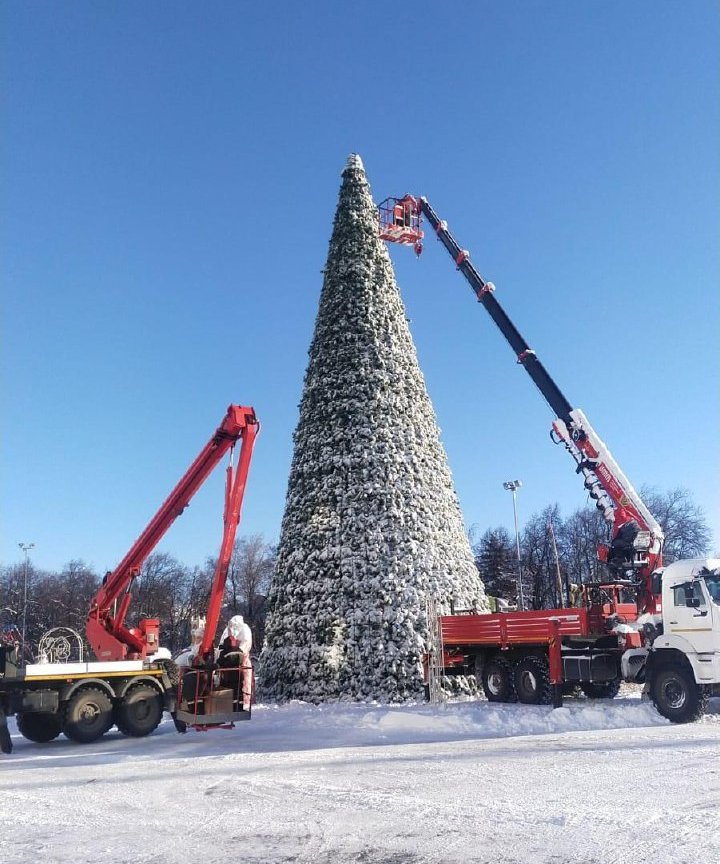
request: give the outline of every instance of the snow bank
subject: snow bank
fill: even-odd
[[[264,739],[270,732],[287,737],[289,727],[297,740],[308,738],[320,746],[367,746],[387,744],[438,742],[445,741],[539,735],[583,731],[669,725],[669,721],[659,715],[652,705],[636,697],[611,701],[567,700],[563,708],[490,703],[483,700],[444,703],[439,705],[417,704],[392,706],[372,704],[328,704],[317,706],[295,701],[284,706],[260,705],[254,707],[253,722],[259,731],[262,727]]]
[[[154,734],[146,739],[126,739],[114,729],[94,745],[80,747],[60,737],[49,745],[34,745],[19,736],[13,717],[8,721],[16,750],[9,760],[21,759],[28,748],[39,758],[83,758],[90,754],[99,759],[115,754],[154,757],[214,756],[237,753],[287,752],[317,749],[363,747],[467,741],[672,726],[650,703],[634,695],[609,701],[568,698],[563,708],[490,703],[484,700],[451,701],[437,706],[425,703],[396,705],[341,703],[317,705],[296,701],[280,705],[262,704],[254,706],[252,720],[239,726],[236,730],[178,735],[169,719],[165,720]],[[720,699],[712,699],[709,713],[698,723],[720,728]]]

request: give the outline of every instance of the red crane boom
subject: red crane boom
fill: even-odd
[[[86,624],[86,634],[89,643],[98,660],[142,659],[158,651],[159,621],[155,619],[141,619],[136,627],[126,627],[125,620],[132,597],[132,588],[144,562],[222,458],[241,440],[241,446],[236,468],[232,463],[227,467],[223,538],[212,585],[204,640],[201,647],[201,657],[211,651],[217,627],[232,549],[239,520],[254,442],[260,426],[252,407],[230,405],[222,422],[190,467],[117,567],[106,575],[102,585],[92,602]]]
[[[413,246],[418,256],[422,250],[422,218],[426,219],[462,274],[513,350],[516,356],[556,415],[552,435],[554,442],[563,444],[576,463],[576,472],[582,475],[585,487],[612,530],[612,545],[597,551],[616,574],[632,571],[639,588],[641,610],[653,613],[659,611],[660,598],[654,591],[653,574],[662,564],[663,531],[582,411],[569,402],[495,297],[495,286],[482,278],[470,260],[469,252],[461,247],[425,197],[406,195],[402,198],[388,198],[379,205],[379,236],[390,242]]]

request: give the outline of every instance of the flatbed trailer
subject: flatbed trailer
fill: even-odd
[[[457,614],[439,617],[438,629],[442,655],[441,664],[446,673],[476,675],[490,701],[519,701],[529,704],[562,704],[563,687],[568,684],[581,686],[590,696],[615,696],[620,684],[622,655],[631,645],[640,646],[640,633],[618,635],[607,631],[598,633],[593,608],[580,607],[545,610],[482,614]],[[634,604],[623,604],[635,609]]]
[[[588,623],[589,616],[587,608],[559,609],[534,611],[443,616],[440,619],[441,633],[444,646],[498,645],[504,651],[516,645],[525,644],[546,643],[555,630],[554,621],[558,622],[558,629],[561,636],[589,636],[591,632]]]
[[[637,604],[621,602],[623,585],[585,585],[581,607],[479,614],[470,611],[438,616],[437,639],[425,663],[428,672],[440,669],[443,675],[475,675],[489,701],[562,705],[563,691],[579,686],[589,698],[614,698],[623,681],[642,684],[660,713],[674,722],[696,721],[706,710],[709,698],[720,695],[720,559],[692,559],[667,565],[658,576],[658,613],[639,615]]]
[[[15,662],[15,653],[4,646],[0,650],[0,745],[4,753],[12,749],[6,723],[7,716],[16,715],[19,730],[24,737],[37,743],[48,743],[63,733],[77,743],[87,743],[101,737],[115,724],[126,735],[140,737],[151,733],[160,723],[164,711],[175,712],[177,692],[177,670],[171,661],[130,660],[105,662],[38,663],[19,668]]]
[[[564,637],[590,637],[607,631],[606,622],[611,619],[626,624],[637,621],[638,615],[637,604],[630,602],[618,602],[608,595],[604,602],[581,606],[549,609],[476,614],[469,613],[440,616],[441,635],[446,645],[500,644],[503,650],[520,643],[533,643],[548,638],[556,620],[560,623],[560,634]],[[615,585],[603,586],[607,592],[612,592]]]
[[[243,692],[240,666],[213,670],[181,670],[170,660],[129,660],[121,661],[30,664],[23,668],[16,668],[13,654],[0,650],[0,751],[8,753],[12,751],[12,743],[7,728],[7,717],[15,714],[19,732],[27,739],[37,743],[48,743],[63,733],[76,743],[91,743],[104,735],[115,725],[122,734],[133,737],[144,737],[156,730],[165,712],[170,714],[179,732],[189,726],[203,729],[217,726],[228,726],[251,718],[252,709]],[[215,687],[208,693],[205,678],[212,675]]]

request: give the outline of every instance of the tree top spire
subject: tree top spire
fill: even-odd
[[[360,155],[355,153],[351,153],[348,157],[345,170],[352,169],[356,169],[364,172],[364,166]]]

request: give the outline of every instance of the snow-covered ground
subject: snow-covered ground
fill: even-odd
[[[311,705],[256,706],[252,721],[230,730],[178,735],[168,722],[146,739],[127,739],[114,730],[94,745],[78,746],[61,737],[47,746],[24,741],[11,724],[15,751],[0,761],[2,864],[80,862],[151,864],[255,864],[259,862],[298,862],[396,864],[467,862],[682,864],[720,861],[720,700],[711,701],[711,713],[698,724],[671,726],[636,696],[605,703],[568,699],[563,710],[459,701],[441,706]]]

